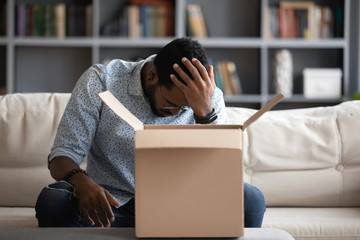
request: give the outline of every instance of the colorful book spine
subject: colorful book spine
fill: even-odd
[[[16,35],[22,37],[26,36],[47,37],[54,37],[63,38],[67,36],[87,36],[92,35],[92,5],[76,4],[72,4],[68,5],[64,3],[50,4],[43,4],[39,3],[31,4],[18,3],[16,7]]]
[[[114,19],[112,18],[105,22],[100,31],[102,36],[118,36],[136,38],[143,37],[141,38],[163,37],[174,36],[174,1],[170,0],[131,0],[126,4],[121,6],[118,11],[117,15],[118,17]]]
[[[188,21],[187,25],[189,29],[189,35],[198,38],[207,38],[208,36],[207,30],[206,26],[203,12],[201,6],[197,4],[190,4],[186,6],[187,12],[187,21]]]
[[[66,35],[66,6],[64,3],[60,3],[55,5],[55,33],[56,37],[60,38],[64,38]]]
[[[26,4],[24,3],[22,3],[18,5],[17,10],[17,35],[22,37],[26,36],[26,20],[27,22],[26,15]]]
[[[237,70],[236,65],[233,61],[225,60],[221,60],[223,61],[219,61],[215,62],[214,66],[215,82],[217,87],[222,90],[225,95],[236,95],[241,94],[243,93],[240,78]]]
[[[269,6],[265,9],[264,22],[264,32],[267,39],[279,38],[286,39],[302,38],[305,39],[319,39],[339,37],[343,37],[343,5],[332,7],[324,5],[320,6],[312,1],[281,1],[278,6],[274,5]]]

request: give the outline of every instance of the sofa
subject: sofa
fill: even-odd
[[[323,239],[360,239],[360,101],[348,101],[335,106],[285,110],[274,110],[266,113],[248,128],[244,131],[244,181],[257,186],[264,194],[267,207],[263,224],[263,228],[275,228],[285,230],[298,240]],[[62,93],[28,93],[26,94],[11,94],[0,96],[0,228],[13,228],[14,232],[22,228],[37,228],[34,206],[39,193],[44,186],[54,181],[51,177],[47,168],[47,156],[51,148],[58,124],[70,95]],[[241,124],[254,113],[255,109],[227,107],[230,124]]]

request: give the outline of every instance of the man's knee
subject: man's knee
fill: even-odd
[[[244,199],[245,203],[253,204],[260,208],[261,209],[265,210],[265,201],[263,193],[256,187],[247,183],[244,183]]]
[[[74,196],[74,187],[68,183],[64,181],[60,181],[49,185],[43,188],[38,197],[36,205],[37,208],[51,208],[57,206],[58,206],[59,202],[70,201]]]
[[[62,221],[70,218],[79,214],[76,212],[77,202],[75,195],[74,187],[68,183],[63,181],[59,181],[49,185],[44,188],[39,195],[35,206],[36,214],[40,227],[52,226],[54,227],[59,225],[63,226]]]
[[[247,183],[244,183],[244,202],[245,226],[248,227],[261,227],[264,214],[266,210],[265,201],[264,196],[260,190],[256,187]]]

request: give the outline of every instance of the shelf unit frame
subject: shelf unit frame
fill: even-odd
[[[356,91],[360,92],[360,86],[359,82],[360,70],[359,35],[360,29],[359,24],[354,26],[350,21],[353,14],[359,23],[360,4],[354,0],[344,0],[344,38],[334,39],[308,40],[299,39],[289,40],[278,39],[270,40],[265,38],[264,23],[265,8],[269,5],[269,0],[258,0],[260,8],[260,32],[258,37],[246,37],[241,36],[237,37],[211,37],[207,39],[199,39],[200,43],[210,52],[235,49],[256,49],[259,51],[260,87],[258,94],[246,94],[235,96],[225,96],[226,103],[233,105],[245,106],[249,103],[261,106],[265,105],[273,95],[269,90],[271,86],[271,79],[269,66],[270,64],[269,54],[272,49],[338,49],[343,51],[342,63],[343,75],[343,93],[344,97],[349,97]],[[90,49],[91,53],[91,58],[90,63],[95,64],[102,61],[101,57],[103,49],[119,49],[134,48],[140,51],[148,48],[153,49],[159,49],[174,38],[186,36],[186,18],[185,9],[187,4],[205,0],[175,0],[175,36],[166,38],[147,38],[131,39],[124,37],[104,37],[100,36],[100,8],[101,4],[106,4],[106,1],[96,0],[92,0],[93,8],[93,37],[69,37],[64,39],[52,38],[20,37],[15,36],[15,8],[16,2],[22,0],[7,0],[7,35],[0,37],[0,47],[6,46],[6,89],[7,93],[12,93],[17,92],[16,85],[16,49],[24,47],[58,47],[75,48],[82,47]],[[341,99],[307,99],[296,93],[292,98],[286,99],[283,102],[297,103],[301,106],[307,103],[324,104],[329,105],[341,102]],[[350,47],[357,48],[357,54],[350,54]],[[350,31],[354,31],[351,27],[357,31],[357,35],[350,36]],[[355,43],[350,44],[350,38],[356,38]],[[356,7],[356,10],[351,9],[352,6]]]

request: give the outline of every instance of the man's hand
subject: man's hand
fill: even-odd
[[[111,224],[115,219],[114,215],[112,211],[111,206],[119,206],[119,203],[113,198],[109,192],[99,185],[94,182],[91,178],[83,174],[76,174],[70,179],[70,183],[74,185],[78,199],[79,205],[83,218],[91,225],[95,225],[99,227],[110,227]]]
[[[213,66],[209,66],[209,74],[205,68],[200,61],[194,58],[191,61],[186,58],[183,58],[182,61],[192,75],[191,79],[181,68],[178,64],[174,64],[174,70],[178,73],[181,78],[187,85],[183,84],[173,73],[170,77],[174,83],[184,94],[190,106],[193,110],[195,114],[200,117],[204,117],[210,114],[213,108],[211,103],[211,99],[216,88],[214,74],[213,70]]]
[[[109,192],[93,181],[90,177],[85,175],[81,173],[77,173],[70,177],[68,181],[75,187],[79,205],[83,218],[91,225],[95,225],[99,227],[110,227],[110,223],[114,221],[114,215],[112,211],[111,206],[119,207],[119,203],[111,196]],[[62,180],[66,173],[67,173],[73,169],[80,167],[70,158],[64,156],[60,156],[53,159],[49,167],[52,176],[58,181]]]

